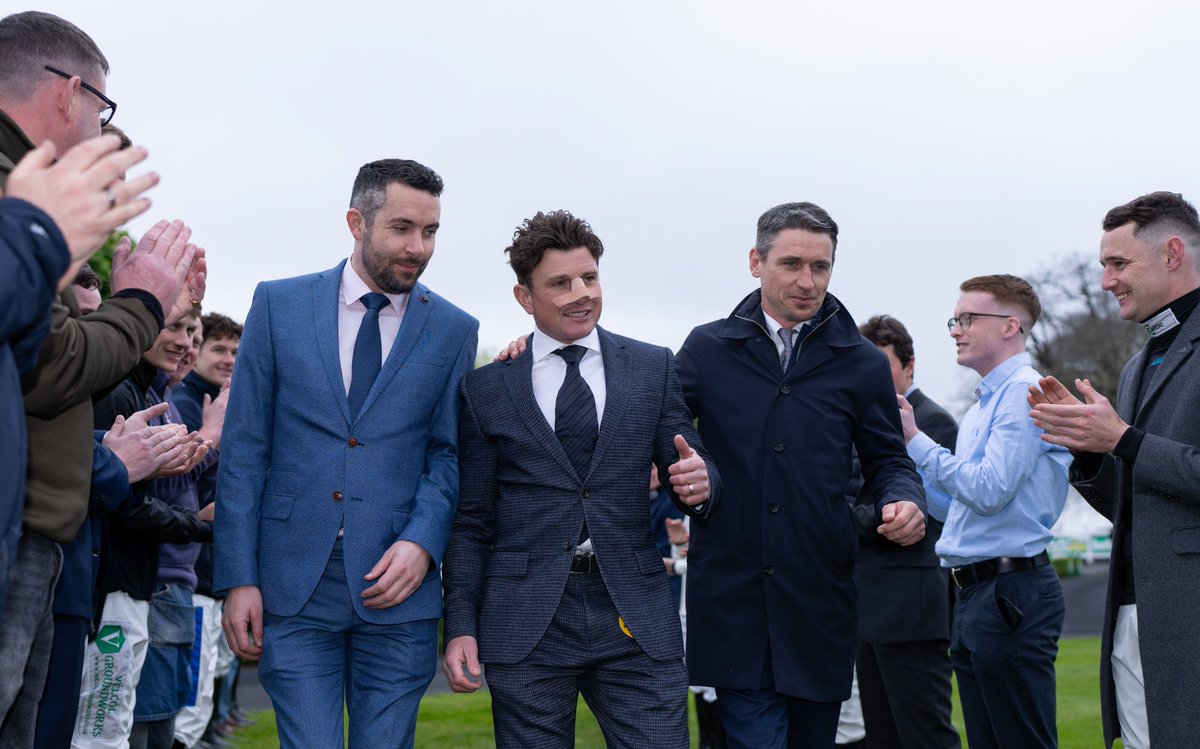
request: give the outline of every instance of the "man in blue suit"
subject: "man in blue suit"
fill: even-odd
[[[601,306],[598,261],[604,247],[587,223],[565,211],[538,214],[519,227],[507,252],[516,275],[515,298],[534,318],[536,329],[523,355],[470,372],[462,382],[460,428],[462,492],[444,568],[446,596],[446,675],[455,692],[478,689],[481,663],[486,663],[497,747],[573,747],[576,706],[580,692],[596,715],[609,747],[687,748],[686,680],[679,620],[660,553],[651,537],[646,489],[646,464],[653,461],[672,500],[686,513],[703,518],[718,502],[721,481],[696,434],[678,385],[670,351],[598,329]]]
[[[458,496],[457,384],[474,363],[478,322],[416,281],[432,255],[440,218],[441,177],[414,161],[387,159],[363,165],[354,184],[347,220],[355,244],[350,260],[319,274],[259,284],[244,329],[225,423],[218,491],[214,589],[228,591],[223,625],[230,645],[240,657],[261,658],[260,677],[274,704],[282,747],[341,747],[343,739],[343,698],[349,714],[350,747],[413,746],[417,706],[435,671],[441,592],[438,567],[445,549]]]

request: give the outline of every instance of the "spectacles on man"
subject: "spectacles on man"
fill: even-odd
[[[1001,318],[1005,319],[1016,316],[992,313],[982,313],[964,312],[956,317],[952,317],[947,320],[947,328],[952,333],[957,325],[964,331],[969,330],[972,324],[974,318],[981,317]],[[1019,327],[1021,334],[1024,334],[1023,324]]]
[[[101,126],[108,124],[115,115],[117,104],[93,86],[89,84],[81,79],[80,83],[81,87],[93,94],[103,102],[106,106],[98,112]],[[56,75],[69,79],[75,76],[51,66],[47,65],[43,67],[48,71]]]

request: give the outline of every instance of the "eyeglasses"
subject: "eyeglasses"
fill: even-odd
[[[981,313],[965,312],[956,317],[952,317],[946,321],[948,330],[952,332],[957,325],[964,331],[969,330],[975,317],[982,317],[1001,318],[1005,319],[1016,316],[992,313]],[[1024,334],[1023,324],[1020,328],[1020,332]]]
[[[101,100],[106,106],[98,112],[101,126],[108,124],[115,115],[117,104],[93,86],[81,80],[79,85],[91,93]],[[67,79],[73,78],[74,76],[51,66],[45,65],[45,70]]]

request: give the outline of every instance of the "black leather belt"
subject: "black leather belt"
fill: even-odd
[[[597,559],[595,553],[586,553],[584,554],[578,554],[573,557],[570,569],[570,574],[586,574],[600,571]]]
[[[961,567],[950,568],[950,576],[955,586],[960,589],[990,580],[998,575],[1019,570],[1030,569],[1048,565],[1050,561],[1047,552],[1044,551],[1030,558],[1018,557],[998,557]]]

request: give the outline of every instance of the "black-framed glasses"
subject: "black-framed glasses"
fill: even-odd
[[[1016,316],[1003,314],[964,312],[956,317],[952,317],[946,321],[948,330],[952,332],[957,325],[964,331],[969,330],[975,317],[984,317],[1001,318],[1005,319]],[[1024,335],[1023,325],[1020,325],[1020,332]]]
[[[83,88],[94,95],[107,105],[106,107],[100,110],[98,114],[101,126],[108,124],[115,115],[117,104],[93,86],[89,84],[81,79],[80,84]],[[49,72],[67,79],[74,77],[70,74],[49,65],[43,66]]]

